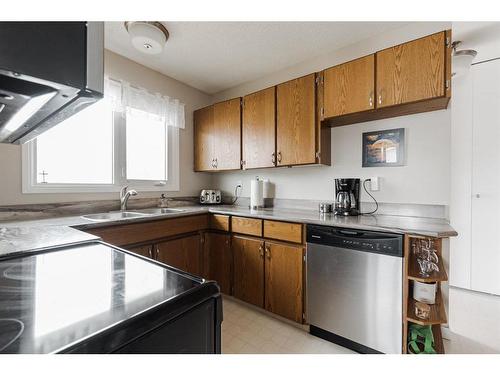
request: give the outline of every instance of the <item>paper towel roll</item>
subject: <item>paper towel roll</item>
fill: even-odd
[[[250,203],[250,207],[253,208],[263,207],[264,203],[263,196],[263,185],[262,181],[257,178],[251,180],[251,186]]]

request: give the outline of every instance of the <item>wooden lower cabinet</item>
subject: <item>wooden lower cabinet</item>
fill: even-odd
[[[230,295],[232,283],[231,282],[232,277],[231,276],[232,263],[231,240],[230,235],[225,233],[210,232],[205,234],[205,247],[204,251],[208,253],[204,254],[206,261],[205,266],[208,269],[204,272],[206,278],[217,281],[222,293]]]
[[[265,242],[265,308],[269,311],[300,323],[303,321],[303,262],[304,250],[302,246],[296,246],[272,242]]]
[[[232,248],[234,260],[234,267],[233,296],[244,301],[263,308],[264,306],[264,240],[238,236],[232,236]]]
[[[197,234],[161,242],[156,245],[156,260],[189,273],[199,276],[202,276],[202,264],[201,241],[201,234]]]
[[[128,250],[139,255],[150,258],[153,258],[152,245],[143,245],[145,246],[141,246],[130,248]]]

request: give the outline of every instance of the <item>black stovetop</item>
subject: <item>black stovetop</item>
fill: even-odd
[[[120,323],[200,285],[202,280],[195,279],[162,266],[100,243],[93,243],[0,261],[0,353],[48,353],[61,351],[62,349]]]

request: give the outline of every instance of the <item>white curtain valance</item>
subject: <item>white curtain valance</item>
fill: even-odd
[[[104,95],[111,103],[115,111],[126,112],[132,113],[136,111],[146,112],[149,116],[153,116],[158,119],[165,121],[165,125],[185,129],[185,105],[178,100],[158,93],[154,94],[144,89],[132,86],[130,83],[105,77],[105,86]]]

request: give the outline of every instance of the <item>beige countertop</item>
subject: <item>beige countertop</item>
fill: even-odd
[[[54,246],[66,245],[86,241],[96,240],[96,237],[81,231],[86,229],[121,224],[127,224],[209,213],[217,213],[221,214],[319,225],[407,234],[421,235],[435,237],[449,237],[456,236],[457,232],[443,219],[382,215],[366,215],[342,217],[331,214],[324,214],[311,210],[285,209],[271,209],[253,210],[239,206],[186,206],[179,212],[107,221],[92,221],[80,216],[74,216],[46,219],[24,221],[0,222],[0,256],[20,251],[26,251]]]

